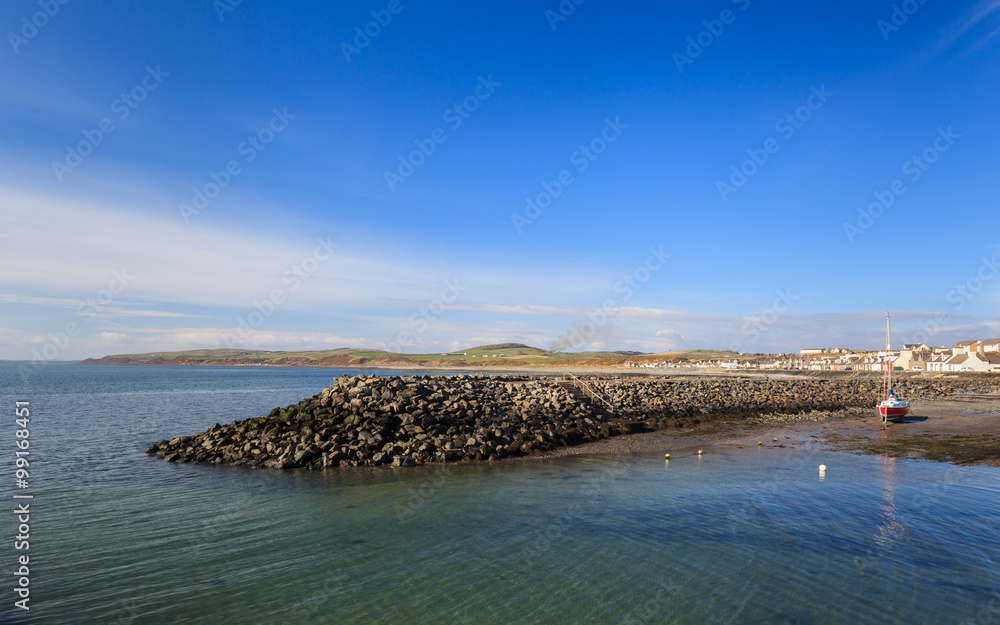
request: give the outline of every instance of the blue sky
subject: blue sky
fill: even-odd
[[[362,346],[428,353],[505,340],[572,349],[632,349],[649,352],[703,347],[782,352],[808,346],[878,347],[885,309],[895,311],[895,336],[937,344],[1000,336],[1000,246],[995,185],[1000,171],[1000,1],[799,3],[750,0],[676,3],[584,2],[435,3],[407,0],[336,3],[183,0],[163,5],[12,0],[0,9],[5,39],[0,95],[0,358],[73,358],[202,347],[309,349]]]

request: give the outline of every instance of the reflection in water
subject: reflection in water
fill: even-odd
[[[905,528],[897,517],[897,508],[894,498],[896,482],[896,459],[886,456],[877,456],[876,463],[882,483],[882,502],[880,506],[880,515],[879,531],[876,539],[880,552],[887,554],[892,552],[893,544],[900,539],[905,532]]]

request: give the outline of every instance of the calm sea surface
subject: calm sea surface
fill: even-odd
[[[571,623],[1000,623],[1000,470],[784,449],[707,449],[703,458],[679,451],[667,465],[661,456],[589,456],[480,466],[302,472],[169,464],[142,453],[150,443],[263,413],[316,393],[340,375],[359,371],[269,368],[50,366],[24,380],[15,366],[0,364],[0,467],[0,562],[0,623],[130,624]],[[14,401],[31,401],[29,489],[15,488]],[[15,494],[31,493],[30,550],[15,551]],[[14,608],[15,557],[30,554],[30,612]],[[816,469],[821,462],[830,468],[822,479]]]

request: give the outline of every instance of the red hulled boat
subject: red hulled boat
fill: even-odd
[[[887,311],[886,340],[886,354],[887,362],[884,364],[885,370],[883,378],[883,400],[878,404],[877,409],[882,419],[883,423],[892,418],[905,416],[909,411],[909,403],[901,398],[897,397],[892,389],[891,377],[893,364],[890,354],[890,325],[889,314]]]

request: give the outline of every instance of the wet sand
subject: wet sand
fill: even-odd
[[[699,448],[713,446],[754,447],[758,446],[803,449],[820,449],[927,459],[965,464],[982,464],[1000,466],[1000,395],[968,395],[929,400],[916,400],[911,403],[911,412],[905,419],[891,422],[884,429],[874,407],[868,410],[848,410],[830,413],[817,412],[798,415],[766,416],[744,421],[717,422],[686,430],[653,432],[621,436],[575,447],[562,448],[544,457],[555,457],[583,454],[695,453]]]

